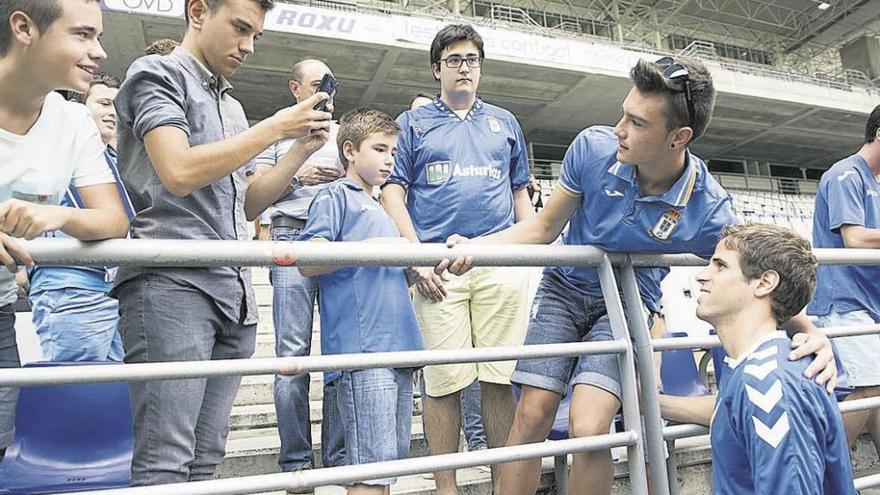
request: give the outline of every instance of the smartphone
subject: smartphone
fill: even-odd
[[[315,110],[324,111],[328,102],[332,102],[336,93],[338,87],[340,83],[332,74],[326,72],[321,81],[320,86],[317,92],[324,92],[328,94],[329,98],[318,103],[314,108]]]

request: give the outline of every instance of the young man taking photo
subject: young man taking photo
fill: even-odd
[[[260,36],[266,12],[273,6],[272,0],[188,0],[186,12],[188,27],[181,45],[168,56],[152,55],[134,61],[116,99],[119,122],[120,171],[137,213],[132,222],[132,237],[150,239],[246,240],[249,203],[267,204],[279,197],[307,157],[326,143],[330,114],[312,109],[328,95],[319,93],[250,127],[240,104],[230,94],[231,84],[227,81],[254,51],[254,41]],[[113,292],[120,302],[120,328],[128,362],[147,362],[247,358],[253,353],[258,316],[249,269],[238,267],[190,268],[158,268],[126,266],[119,270]],[[135,446],[132,464],[132,484],[142,485],[211,479],[224,456],[229,416],[241,378],[236,376],[182,380],[136,382],[131,385]],[[244,173],[256,155],[283,138],[299,138],[280,162],[249,187]]]

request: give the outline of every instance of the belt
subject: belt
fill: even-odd
[[[278,227],[284,227],[296,229],[302,229],[305,227],[306,221],[304,220],[291,217],[287,216],[280,216],[273,219],[271,223],[271,228],[274,229]]]

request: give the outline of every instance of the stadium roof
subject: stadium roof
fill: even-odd
[[[339,113],[361,105],[374,106],[394,116],[407,107],[414,93],[437,89],[428,66],[427,48],[433,35],[446,21],[431,17],[395,15],[353,8],[346,11],[280,3],[267,17],[265,34],[256,51],[232,81],[250,119],[260,120],[292,101],[286,89],[291,64],[306,57],[325,59],[343,85],[336,104]],[[771,69],[708,58],[719,92],[713,124],[694,149],[703,157],[753,160],[823,168],[854,151],[861,142],[866,115],[880,99],[880,93],[846,83],[799,76]],[[487,39],[488,56],[479,93],[488,101],[508,108],[518,117],[530,142],[566,146],[578,131],[591,124],[614,124],[620,115],[620,104],[628,90],[627,71],[639,57],[656,58],[659,52],[627,48],[619,43],[580,37],[548,36],[515,26],[490,22],[479,29]],[[105,45],[110,55],[104,69],[120,77],[148,43],[161,38],[181,39],[183,31],[182,0],[104,0],[105,6],[139,13],[108,11],[105,16]],[[758,0],[657,0],[656,7],[683,6],[681,12],[710,16],[708,10],[689,11],[704,2],[759,4]],[[780,5],[799,5],[802,11],[811,0],[781,0]],[[718,23],[735,21],[717,16]]]

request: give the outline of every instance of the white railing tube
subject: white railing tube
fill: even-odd
[[[616,446],[632,446],[638,441],[638,435],[632,431],[626,432],[497,448],[471,452],[440,455],[374,463],[301,471],[290,473],[264,475],[206,481],[96,491],[78,492],[78,495],[232,495],[314,487],[328,485],[348,484],[359,481],[401,476],[484,465],[607,449]]]
[[[820,265],[880,265],[880,252],[874,249],[812,249]],[[649,254],[635,253],[630,255],[633,266],[704,266],[708,261],[691,254]]]
[[[38,239],[31,241],[21,241],[37,264],[52,265],[130,265],[160,267],[255,266],[285,265],[346,267],[351,266],[434,266],[442,260],[460,255],[473,255],[477,266],[598,266],[602,261],[604,252],[591,246],[491,244],[460,244],[451,249],[442,244],[397,242],[380,243],[346,242],[319,243],[286,241],[188,240],[115,239],[96,242],[84,242],[72,239]]]
[[[704,337],[675,337],[655,339],[652,340],[652,347],[655,352],[680,349],[707,349],[721,346],[718,336],[706,336]],[[874,334],[880,333],[880,324],[872,324],[868,325],[857,325],[837,327],[818,328],[830,338],[837,338],[851,336]]]
[[[499,347],[328,355],[295,357],[238,359],[174,362],[164,362],[47,367],[0,368],[0,386],[26,386],[81,383],[124,382],[166,379],[184,379],[234,375],[289,374],[300,374],[316,371],[379,368],[401,368],[454,363],[496,361],[596,354],[619,354],[626,351],[627,345],[623,340],[610,341]]]

